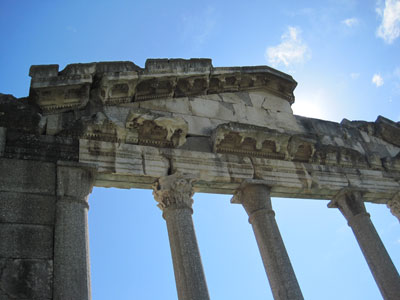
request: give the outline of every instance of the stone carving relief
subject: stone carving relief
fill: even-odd
[[[285,159],[288,155],[287,150],[290,137],[289,135],[281,134],[275,131],[260,127],[235,123],[228,123],[218,126],[213,135],[214,152],[221,153],[229,153],[277,159]]]
[[[73,109],[77,109],[85,107],[89,100],[90,84],[78,84],[76,85],[59,86],[50,88],[39,88],[32,90],[30,96],[42,109],[45,114],[49,113],[66,111]]]
[[[132,102],[135,93],[135,89],[138,81],[138,73],[135,71],[128,71],[126,72],[120,72],[108,74],[104,74],[101,79],[99,86],[97,89],[99,98],[100,98],[104,105],[117,105],[123,103],[127,103]]]
[[[74,136],[86,139],[93,140],[131,144],[148,145],[165,148],[176,148],[181,146],[185,143],[188,130],[188,125],[182,118],[152,113],[146,110],[140,109],[131,109],[125,122],[109,119],[104,113],[99,112],[93,116],[87,117],[82,117],[72,122],[70,126],[61,130],[58,134],[62,136]]]
[[[281,132],[268,128],[236,123],[226,123],[216,127],[212,137],[213,145],[213,151],[216,153],[226,153],[244,156],[259,157],[309,163],[315,163],[323,165],[330,165],[351,168],[355,167],[360,168],[367,169],[371,168],[377,170],[383,169],[381,157],[378,153],[370,152],[365,151],[357,142],[346,143],[335,137],[330,137],[326,135],[300,134],[285,132]],[[398,169],[400,162],[400,153],[395,157],[388,157],[383,160],[385,168],[392,169]],[[333,142],[336,138],[337,142]]]
[[[189,176],[186,176],[179,173],[175,173],[175,174],[163,177],[161,177],[158,181],[154,183],[153,188],[153,195],[155,199],[159,204],[157,206],[162,210],[169,208],[192,208],[193,201],[192,197],[194,193],[192,185],[193,185],[194,179]]]
[[[138,144],[168,147],[180,147],[185,143],[188,130],[188,125],[186,121],[179,117],[170,117],[163,115],[141,110],[132,110],[128,116],[126,122],[126,128],[132,131],[136,131],[138,135]]]

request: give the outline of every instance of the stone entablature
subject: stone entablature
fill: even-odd
[[[290,76],[265,66],[249,67],[214,68],[209,59],[173,60],[147,60],[145,68],[141,68],[130,62],[107,62],[69,65],[59,73],[57,65],[32,66],[30,72],[32,79],[30,96],[21,100],[4,94],[0,102],[1,152],[5,157],[12,158],[56,161],[61,159],[96,164],[99,170],[95,184],[99,186],[150,188],[159,177],[178,172],[193,174],[199,178],[194,185],[196,190],[206,192],[233,193],[244,179],[268,180],[274,183],[271,190],[271,196],[329,199],[341,189],[348,186],[366,189],[365,197],[367,201],[386,203],[400,191],[400,124],[381,117],[374,122],[342,120],[342,124],[297,116],[292,113],[293,91],[296,83]],[[253,78],[253,84],[243,84]]]

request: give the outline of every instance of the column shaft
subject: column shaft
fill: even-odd
[[[363,202],[361,193],[357,191],[353,191],[346,189],[340,192],[332,201],[328,207],[337,207],[345,217],[355,236],[375,280],[382,295],[385,300],[395,300],[400,299],[400,278],[398,273],[378,234],[366,210]]]
[[[269,188],[261,184],[246,184],[241,190],[237,192],[232,200],[235,203],[242,203],[249,216],[249,221],[252,225],[263,262],[271,288],[275,300],[297,300],[303,299],[301,291],[277,225],[274,211],[272,210],[271,201],[269,194]]]
[[[193,223],[190,209],[174,209],[170,210],[166,209],[163,214],[166,221],[174,269],[176,283],[179,299],[209,299],[208,291],[205,277],[201,261],[200,252],[198,246]]]
[[[170,244],[178,296],[179,300],[209,300],[209,295],[196,237],[192,217],[192,199],[193,193],[192,184],[192,180],[188,179],[177,173],[172,175],[160,178],[153,188],[153,194],[159,206],[163,211],[163,216],[166,221]]]
[[[370,218],[369,214],[364,213],[355,216],[349,223],[356,237],[357,241],[368,264],[374,278],[381,292],[384,299],[400,299],[400,277],[376,230]]]
[[[54,246],[54,300],[87,300],[91,299],[88,233],[88,206],[87,199],[93,185],[94,178],[92,169],[76,164],[59,163],[58,166],[57,190],[58,198],[56,205],[56,216]]]

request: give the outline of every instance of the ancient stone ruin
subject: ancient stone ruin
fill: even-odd
[[[243,204],[255,234],[274,299],[304,299],[276,223],[270,197],[331,199],[329,207],[338,208],[352,229],[384,299],[400,299],[400,278],[365,209],[364,202],[386,204],[396,217],[400,219],[400,124],[382,117],[373,122],[343,120],[341,124],[298,116],[292,113],[296,83],[291,76],[265,66],[213,68],[210,59],[149,59],[143,69],[130,62],[106,62],[69,65],[61,72],[57,64],[32,66],[29,73],[32,79],[29,97],[17,99],[10,95],[0,96],[0,299],[91,300],[87,224],[88,197],[93,187],[138,188],[152,189],[167,225],[179,300],[205,300],[209,297],[192,220],[193,192],[233,194],[232,203]]]

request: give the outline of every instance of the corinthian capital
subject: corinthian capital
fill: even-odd
[[[153,195],[155,199],[159,204],[157,206],[162,210],[169,208],[192,208],[193,201],[192,197],[194,193],[192,184],[193,184],[194,179],[179,173],[175,173],[175,174],[159,178],[157,182],[153,186]]]
[[[400,221],[400,192],[396,194],[391,200],[387,202],[387,205],[390,209],[391,213],[399,219],[399,223]]]
[[[367,214],[366,209],[362,198],[363,194],[361,190],[353,188],[347,187],[339,191],[328,204],[328,208],[338,208],[347,220],[348,222],[354,217],[360,214]]]

